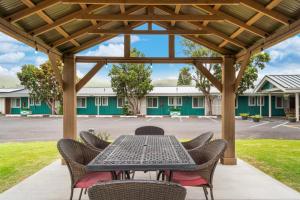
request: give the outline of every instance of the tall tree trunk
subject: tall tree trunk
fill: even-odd
[[[207,104],[208,109],[207,114],[207,115],[211,116],[212,114],[212,101],[213,99],[211,95],[209,94],[205,94],[205,100]]]

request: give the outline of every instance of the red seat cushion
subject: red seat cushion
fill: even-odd
[[[197,172],[179,171],[174,171],[172,177],[172,182],[175,182],[183,186],[199,186],[208,184],[207,180],[201,177]],[[167,172],[166,175],[169,176],[169,172]]]
[[[100,181],[111,181],[112,179],[112,177],[111,172],[93,172],[95,173],[91,173],[87,174],[78,181],[77,182],[75,185],[76,188],[87,188],[95,184]]]

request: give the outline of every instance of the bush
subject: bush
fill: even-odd
[[[181,111],[180,108],[175,108],[174,107],[170,108],[170,111],[173,112],[180,112]]]
[[[240,113],[240,116],[243,117],[249,117],[251,115],[248,113]]]

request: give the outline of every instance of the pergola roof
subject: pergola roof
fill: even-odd
[[[48,0],[1,0],[0,5],[0,30],[46,53],[50,51],[59,55],[78,52],[105,41],[120,34],[177,34],[203,45],[224,55],[235,55],[239,58],[246,54],[248,50],[254,52],[270,46],[299,32],[300,1],[296,0],[173,0]],[[150,30],[144,31],[131,30],[145,23],[154,23],[167,29],[163,32]]]

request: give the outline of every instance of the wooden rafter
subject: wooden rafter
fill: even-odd
[[[54,22],[44,11],[40,10],[41,11],[37,11],[36,14],[49,24],[53,24]],[[54,28],[56,29],[56,31],[61,34],[65,38],[69,36],[69,35],[65,30],[58,26]],[[36,5],[30,0],[22,0],[22,2],[30,8],[34,8]],[[72,43],[76,46],[80,46],[78,42],[75,40],[71,40]]]
[[[82,15],[77,17],[77,19],[86,20],[110,21],[221,21],[224,20],[220,17],[213,15],[150,15],[128,15],[124,14],[114,15],[103,15],[82,14]]]
[[[222,63],[224,58],[220,57],[194,57],[190,58],[186,57],[177,57],[173,58],[165,57],[127,57],[129,58],[121,57],[107,57],[87,56],[76,56],[76,62],[81,63],[95,63],[99,62],[112,63],[179,63],[184,64],[182,63],[190,64],[194,64],[195,62],[206,63]]]
[[[125,4],[120,4],[120,8],[121,14],[124,14],[125,12]],[[128,21],[125,21],[123,22],[125,26],[128,26]]]
[[[247,45],[240,41],[235,39],[231,39],[230,37],[223,33],[213,28],[204,26],[202,23],[198,22],[187,22],[197,27],[202,30],[215,35],[227,41],[228,41],[233,44],[244,49],[248,46]],[[157,6],[157,8],[169,14],[174,14],[176,13],[169,8],[164,6]]]
[[[226,14],[226,13],[219,10],[216,10],[209,6],[198,5],[194,5],[194,7],[205,11],[211,13],[209,14],[214,14],[219,16],[223,18],[226,21],[235,25],[239,27],[242,27],[246,30],[254,34],[264,38],[265,37],[269,35],[268,33],[260,29],[253,26],[250,26],[246,24],[246,23],[241,20],[231,16],[232,15]]]
[[[62,88],[64,87],[63,78],[62,80],[62,75],[57,65],[58,60],[61,60],[61,58],[60,58],[54,54],[52,53],[49,53],[48,55],[50,63],[51,61],[51,66],[53,71],[56,78],[56,79]]]
[[[70,40],[78,38],[88,33],[89,31],[96,30],[96,29],[108,24],[112,22],[101,22],[103,23],[99,23],[96,25],[92,25],[88,27],[82,29],[72,34],[67,38],[63,38],[56,41],[52,44],[53,47],[57,47],[70,41]],[[144,8],[146,6],[135,6],[126,10],[126,14],[130,14],[135,12],[139,10]]]
[[[239,72],[235,81],[234,87],[234,91],[237,92],[239,85],[243,77],[244,73],[246,70],[248,66],[250,59],[251,55],[249,51],[244,57],[243,59],[244,59],[241,64]]]
[[[217,78],[213,76],[207,68],[203,66],[203,63],[199,62],[195,62],[195,67],[210,81],[221,93],[222,91],[222,84]]]
[[[98,34],[109,34],[107,35],[114,34],[123,34],[127,35],[131,34],[138,35],[150,35],[148,34],[155,35],[202,35],[211,34],[211,33],[206,31],[200,30],[185,30],[181,29],[171,30],[173,29],[167,30],[131,30],[127,28],[123,28],[114,30],[102,29],[98,29],[90,31],[89,32],[89,33]]]
[[[178,15],[182,6],[183,5],[177,5],[176,4],[174,13],[177,15]],[[174,26],[176,22],[177,21],[172,20],[174,21],[171,21],[171,25]]]
[[[50,24],[44,25],[29,32],[32,35],[37,36],[53,29],[59,26],[61,26],[69,22],[74,20],[78,16],[83,13],[87,13],[98,9],[106,7],[106,5],[92,5],[82,10],[79,10],[67,15],[56,20],[52,23]]]
[[[213,9],[217,11],[218,10],[220,9],[222,5],[214,5]],[[209,21],[204,21],[203,24],[203,26],[207,26],[209,23]]]
[[[83,86],[84,88],[84,84],[85,86],[87,82],[91,80],[94,76],[105,64],[105,62],[101,61],[97,63],[84,77],[80,79],[78,83],[76,85],[76,89],[77,93]]]
[[[261,12],[259,12],[256,14],[247,21],[246,24],[250,26],[252,25],[262,17],[265,15]],[[277,6],[282,0],[272,0],[265,8],[269,10],[270,10]],[[241,27],[233,33],[230,37],[231,38],[235,38],[242,33],[245,29],[242,27]],[[218,46],[221,47],[225,46],[225,45],[229,42],[225,40]]]
[[[240,0],[153,0],[149,1],[141,0],[129,0],[123,1],[125,0],[62,0],[63,3],[69,3],[76,4],[80,3],[93,4],[109,4],[116,5],[114,4],[121,5],[119,4],[134,5],[179,5],[177,4],[186,5],[195,5],[193,4],[200,5],[212,5],[216,4],[225,5],[236,5],[240,4]]]
[[[6,17],[5,18],[6,20],[11,22],[15,22],[24,18],[32,15],[47,8],[55,5],[61,2],[61,0],[46,0],[48,1],[43,1],[35,6],[34,7],[25,9],[13,14]]]

